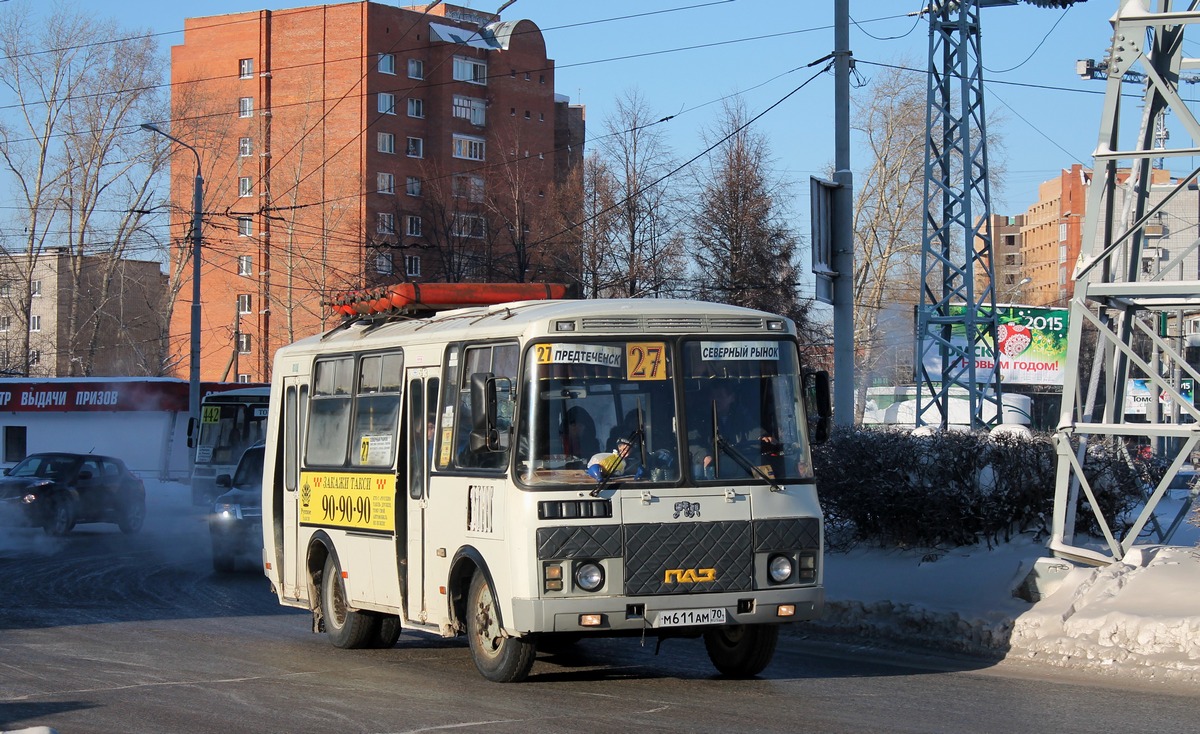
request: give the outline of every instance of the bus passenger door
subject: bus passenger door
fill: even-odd
[[[438,391],[437,368],[423,367],[407,370],[406,428],[407,436],[406,466],[407,510],[405,514],[407,525],[407,552],[405,600],[407,617],[422,622],[428,621],[428,611],[425,591],[427,570],[426,553],[426,518],[429,484],[429,474],[432,467]]]
[[[282,479],[283,487],[282,510],[283,516],[282,527],[276,522],[276,532],[282,532],[282,554],[277,560],[284,566],[279,572],[285,597],[296,599],[303,597],[305,577],[301,570],[305,568],[304,549],[299,547],[299,480],[300,450],[309,394],[306,378],[294,377],[284,377],[283,413],[280,417],[282,445],[276,449],[282,453]]]

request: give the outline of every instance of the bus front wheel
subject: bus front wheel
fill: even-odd
[[[706,631],[703,636],[706,649],[711,661],[719,672],[727,676],[737,678],[749,678],[757,675],[770,663],[778,641],[779,625],[737,625],[720,627]]]
[[[495,599],[489,583],[481,572],[476,571],[472,579],[468,596],[466,625],[471,653],[478,670],[487,679],[494,682],[517,682],[526,679],[536,656],[536,645],[528,638],[505,637],[501,628]]]
[[[339,567],[331,555],[325,562],[321,585],[321,605],[325,630],[334,646],[343,649],[354,649],[367,647],[373,639],[378,628],[378,620],[371,613],[354,611],[348,608],[347,599]]]

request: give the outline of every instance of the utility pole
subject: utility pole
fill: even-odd
[[[151,123],[143,123],[140,128],[159,134],[189,150],[195,155],[196,163],[193,197],[192,238],[193,245],[191,327],[189,391],[189,445],[192,430],[198,429],[200,417],[200,342],[201,320],[201,251],[202,239],[201,234],[203,187],[201,160],[197,149],[162,130]]]
[[[835,162],[834,181],[836,185],[831,192],[831,266],[836,275],[833,280],[834,378],[834,424],[841,426],[853,425],[855,409],[853,278],[854,267],[853,216],[853,177],[850,165],[850,105],[849,84],[852,56],[849,46],[849,0],[835,0],[835,37],[834,60],[835,82]]]

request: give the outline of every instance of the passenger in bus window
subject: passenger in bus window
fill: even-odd
[[[580,457],[591,456],[597,449],[596,431],[593,420],[588,412],[582,406],[576,405],[566,411],[564,419],[565,423],[563,433],[563,453],[569,457]]]

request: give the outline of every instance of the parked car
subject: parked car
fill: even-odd
[[[215,481],[219,491],[224,491],[216,499],[209,521],[212,544],[212,562],[215,571],[224,573],[234,571],[238,557],[246,556],[261,561],[262,543],[262,525],[261,492],[264,456],[264,446],[260,444],[246,449],[243,453],[233,475],[224,474],[217,476]]]
[[[0,514],[6,524],[41,526],[48,535],[60,536],[68,534],[77,524],[99,522],[116,523],[123,533],[130,534],[141,530],[146,516],[145,491],[143,481],[130,472],[122,460],[113,457],[90,454],[48,452],[30,455],[16,465],[5,470],[0,480]]]

